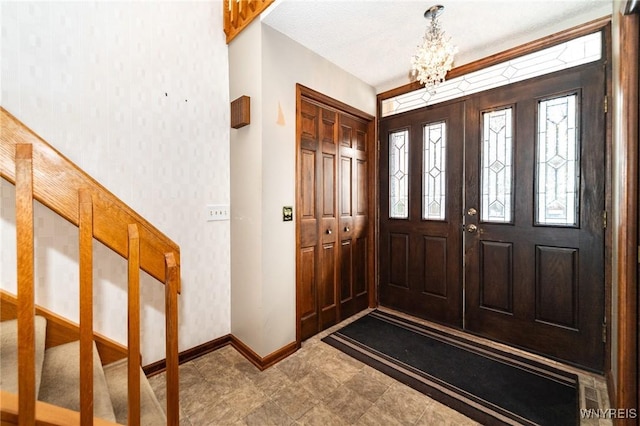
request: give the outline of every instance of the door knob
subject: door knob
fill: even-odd
[[[350,230],[351,229],[347,226],[345,226],[344,230],[345,232],[349,232]]]
[[[330,235],[331,233],[332,235],[332,230],[331,229],[327,229],[326,232],[326,234]]]
[[[473,224],[471,224],[467,226],[467,230],[469,233],[473,233],[477,232],[477,226]]]
[[[473,208],[469,208],[467,214],[470,216],[475,216],[477,214],[477,210],[476,209],[472,207]]]

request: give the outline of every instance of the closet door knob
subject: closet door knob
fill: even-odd
[[[331,233],[332,235],[332,230],[331,229],[327,229],[326,232],[326,234],[330,235]]]
[[[349,232],[350,230],[351,229],[347,226],[345,226],[344,230],[345,232]]]

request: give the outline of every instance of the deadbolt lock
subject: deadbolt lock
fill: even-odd
[[[467,214],[470,216],[475,216],[477,214],[477,210],[476,209],[472,207],[473,208],[469,208]]]

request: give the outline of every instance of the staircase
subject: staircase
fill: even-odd
[[[47,319],[41,316],[35,316],[35,346],[36,392],[37,400],[78,412],[80,408],[79,382],[80,374],[79,340],[74,341],[45,349]],[[127,360],[123,359],[103,366],[95,343],[93,349],[93,363],[94,401],[93,417],[120,424],[126,425],[128,412],[127,395]],[[0,321],[0,389],[5,392],[18,394],[17,360],[18,356],[17,333],[17,320]],[[166,424],[166,417],[145,376],[141,374],[140,390],[141,408],[140,424],[150,426]]]
[[[121,424],[138,425],[179,424],[178,382],[178,351],[177,296],[180,291],[180,251],[177,245],[148,222],[0,106],[0,176],[16,186],[17,298],[0,291],[2,302],[0,336],[0,417],[2,425],[66,424],[93,425]],[[34,199],[79,228],[79,271],[80,317],[79,326],[34,305]],[[126,348],[93,331],[93,242],[94,238],[128,261],[128,339]],[[140,367],[140,272],[141,268],[165,287],[166,347],[166,381],[167,385],[166,418]]]

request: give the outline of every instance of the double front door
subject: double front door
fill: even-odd
[[[383,119],[380,123],[380,275],[379,296],[380,304],[602,372],[604,359],[603,329],[604,315],[605,140],[604,79],[600,64],[592,64],[489,91],[457,101]]]

